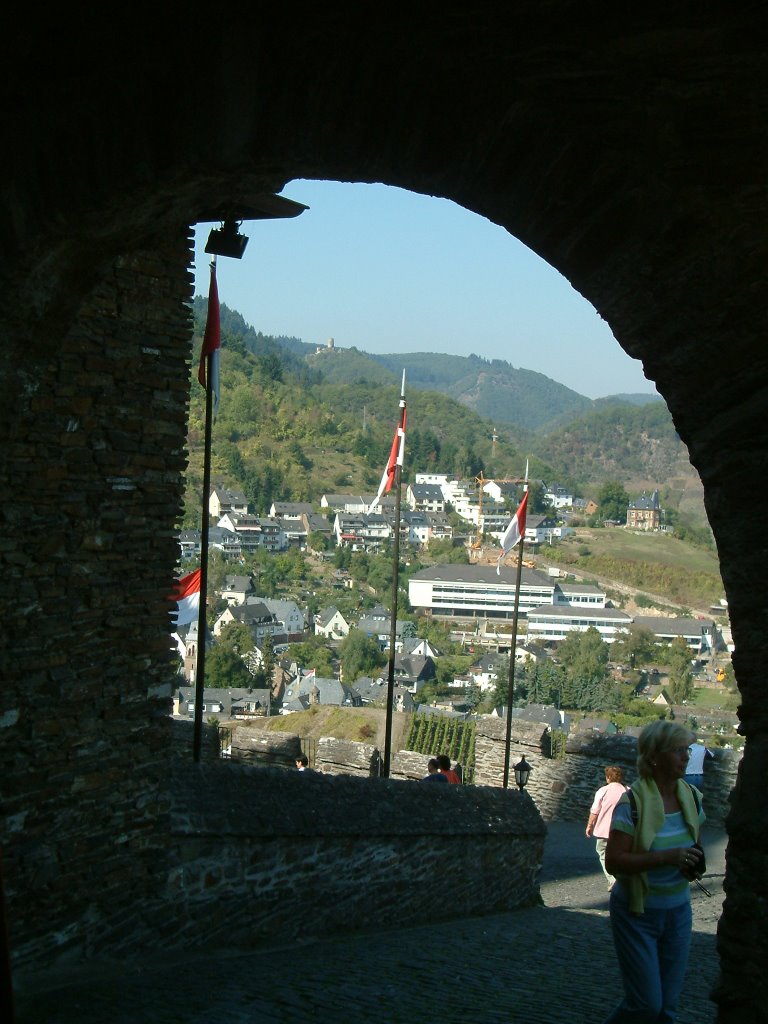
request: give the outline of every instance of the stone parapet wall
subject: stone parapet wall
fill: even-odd
[[[393,779],[414,780],[422,780],[427,774],[427,764],[429,756],[422,753],[405,750],[401,750],[392,755],[390,766],[390,774]]]
[[[317,770],[326,774],[339,774],[371,777],[380,775],[380,752],[376,746],[355,741],[343,740],[323,736],[318,742],[315,761]]]
[[[279,732],[268,732],[262,729],[255,729],[247,724],[232,727],[231,758],[238,761],[266,766],[272,766],[295,769],[295,763],[301,752],[301,741],[298,735]]]
[[[193,757],[194,731],[194,724],[192,720],[178,719],[171,719],[171,733],[172,755],[182,761],[187,760],[191,761]],[[217,728],[203,721],[201,733],[200,755],[202,760],[209,761],[217,761],[221,756],[221,747]]]
[[[514,767],[523,755],[532,768],[527,790],[546,821],[586,821],[595,792],[605,784],[604,769],[612,763],[622,767],[627,783],[636,779],[637,744],[635,737],[576,731],[567,737],[564,757],[550,757],[550,734],[546,724],[512,719],[508,787],[515,790]],[[316,768],[324,774],[379,777],[382,753],[375,746],[355,741],[323,738],[318,742]],[[738,752],[715,748],[705,767],[704,796],[708,825],[723,829],[730,807],[730,794],[735,784],[741,756]],[[278,765],[293,768],[300,741],[298,736],[252,730],[235,730],[232,747],[232,759],[263,765]],[[481,786],[503,787],[506,732],[506,720],[491,717],[478,719],[474,784]],[[428,755],[414,751],[403,750],[392,753],[389,778],[400,780],[420,780],[426,775]]]
[[[267,940],[272,944],[327,934],[450,920],[459,917],[500,912],[536,903],[546,829],[532,801],[525,794],[505,793],[486,787],[440,787],[411,785],[401,781],[294,772],[227,763],[188,766],[177,763],[172,780],[172,862],[157,940],[167,948],[190,949],[200,945],[247,944]],[[481,878],[493,878],[493,885],[478,885]]]
[[[521,722],[512,719],[509,786],[514,786],[513,767],[523,754],[532,767],[527,789],[545,820],[586,821],[595,791],[605,784],[604,769],[611,764],[621,765],[628,785],[636,779],[637,741],[631,736],[575,732],[567,738],[564,758],[549,757],[549,741],[546,725]],[[724,829],[730,806],[730,795],[736,780],[741,753],[715,748],[714,759],[708,759],[705,766],[704,805],[708,825]],[[480,785],[503,786],[506,723],[504,719],[481,718],[477,725],[475,782]]]

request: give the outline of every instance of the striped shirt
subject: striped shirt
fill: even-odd
[[[690,899],[690,883],[674,865],[663,864],[647,870],[648,891],[645,901],[645,909],[660,909],[681,905]],[[688,848],[693,845],[693,839],[680,811],[664,815],[664,825],[656,835],[650,849],[654,851],[680,847]],[[629,803],[623,803],[616,806],[612,820],[611,829],[634,836],[635,830]],[[618,877],[619,887],[616,895],[628,897],[627,891]],[[704,815],[700,810],[699,818],[701,824],[704,820]]]

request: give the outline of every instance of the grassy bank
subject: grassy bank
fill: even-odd
[[[622,529],[597,529],[579,528],[575,534],[554,547],[542,550],[542,557],[570,571],[582,575],[611,579],[652,595],[662,595],[672,604],[689,608],[707,608],[725,595],[716,552],[691,546],[671,536],[627,531]]]
[[[370,743],[383,750],[385,741],[386,715],[384,708],[343,708],[327,706],[314,706],[305,711],[263,720],[263,728],[270,731],[281,732],[317,740],[324,736]],[[410,727],[412,715],[395,712],[392,717],[392,750],[402,749]]]

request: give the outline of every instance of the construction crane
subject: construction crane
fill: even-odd
[[[478,484],[478,507],[477,532],[474,541],[471,546],[470,551],[478,551],[482,548],[483,528],[483,500],[484,486],[488,481],[484,476],[482,469],[479,475],[474,478],[474,482]]]
[[[470,547],[470,558],[472,552],[477,552],[481,550],[483,546],[484,516],[483,515],[483,502],[484,488],[487,483],[513,483],[518,484],[524,482],[519,478],[486,478],[482,469],[479,474],[474,478],[474,482],[478,485],[478,507],[477,530],[475,539]]]

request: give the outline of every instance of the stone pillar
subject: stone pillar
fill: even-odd
[[[15,963],[91,955],[114,929],[129,929],[158,894],[168,839],[168,767],[171,757],[169,708],[176,664],[168,601],[179,551],[172,521],[181,510],[185,428],[189,389],[190,321],[189,241],[184,230],[175,238],[159,240],[156,248],[114,260],[82,304],[66,335],[47,338],[44,352],[30,347],[25,364],[0,360],[0,420],[5,441],[0,448],[0,477],[4,482],[3,526],[0,550],[3,590],[0,738],[0,776],[3,781],[3,815],[0,822],[10,943]]]

